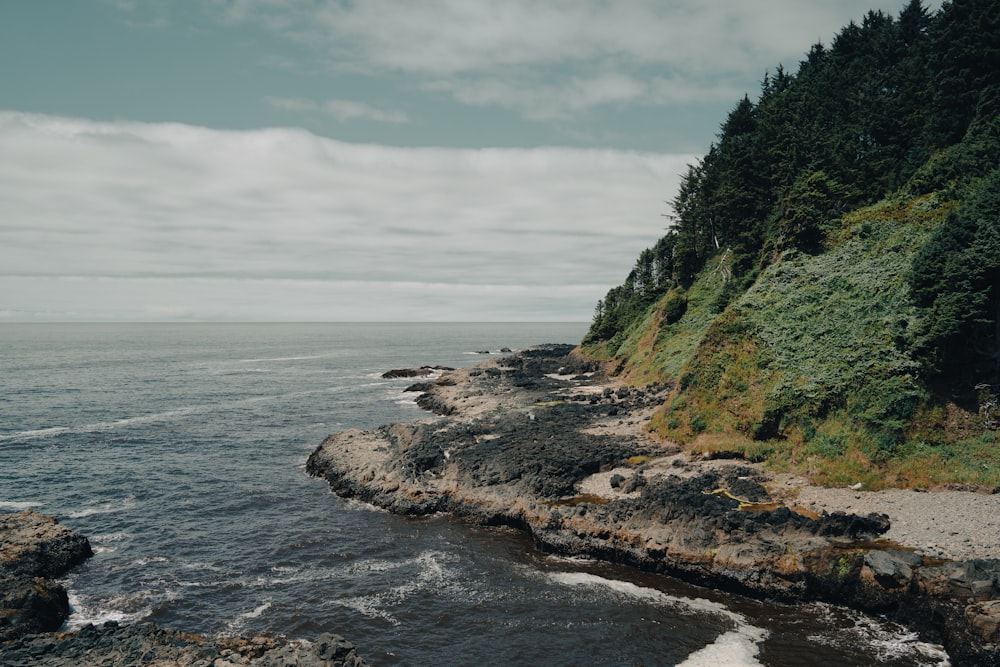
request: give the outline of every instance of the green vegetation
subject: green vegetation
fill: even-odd
[[[642,253],[627,279],[600,302],[583,346],[588,355],[609,361],[628,382],[669,381],[677,387],[650,424],[654,432],[702,451],[725,451],[806,473],[824,483],[921,486],[949,482],[1000,485],[1000,453],[995,440],[1000,412],[1000,202],[1000,2],[980,0],[947,1],[935,15],[911,0],[896,19],[877,11],[842,29],[829,48],[816,44],[793,76],[782,69],[764,77],[759,100],[741,99],[723,123],[716,143],[684,176],[674,203],[673,225],[654,247]]]

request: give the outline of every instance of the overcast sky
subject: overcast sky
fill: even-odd
[[[873,8],[897,15],[904,3],[873,0],[481,0],[2,0],[0,15],[0,321],[104,320],[383,321],[587,321],[604,292],[623,280],[640,252],[661,237],[680,172],[707,149],[729,109],[779,63],[793,72],[812,43],[829,41],[842,26]]]

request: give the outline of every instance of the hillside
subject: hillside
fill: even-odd
[[[775,469],[794,470],[824,484],[922,487],[947,483],[1000,486],[1000,162],[1000,2],[985,0],[948,1],[934,14],[913,0],[895,17],[876,11],[840,30],[829,47],[815,44],[793,75],[780,67],[764,77],[758,100],[741,99],[722,124],[711,150],[684,175],[665,237],[641,254],[626,280],[599,303],[582,349],[591,357],[608,361],[628,383],[667,382],[675,388],[649,424],[657,434],[699,451],[768,461]]]

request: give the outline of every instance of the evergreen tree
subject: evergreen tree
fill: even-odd
[[[908,0],[896,19],[882,12],[869,12],[860,23],[850,23],[837,34],[830,46],[813,45],[793,75],[779,65],[773,76],[765,73],[756,103],[745,95],[728,114],[707,154],[684,173],[673,203],[672,225],[658,244],[642,254],[624,284],[609,291],[596,313],[588,341],[610,340],[625,330],[648,306],[675,286],[688,287],[709,258],[725,252],[732,277],[717,305],[721,308],[786,248],[815,253],[844,211],[875,202],[905,187],[911,195],[940,191],[944,199],[964,198],[970,185],[994,168],[1000,148],[1000,0],[947,0],[936,14],[929,13],[920,0]],[[929,313],[920,336],[922,353],[935,368],[951,360],[960,366],[995,358],[998,349],[995,258],[1000,255],[995,236],[997,218],[982,187],[977,198],[940,229],[915,262],[911,284],[916,300]]]
[[[923,321],[919,332],[918,348],[933,371],[951,390],[968,395],[977,383],[998,384],[1000,380],[1000,168],[982,181],[968,201],[937,230],[915,257],[910,281],[915,301],[923,310]]]

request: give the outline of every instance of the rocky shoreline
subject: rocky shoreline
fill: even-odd
[[[541,550],[616,562],[747,595],[794,602],[820,600],[888,616],[918,630],[927,640],[943,644],[957,664],[1000,665],[1000,561],[995,556],[954,560],[884,538],[893,527],[888,515],[875,511],[858,514],[823,509],[816,496],[808,508],[789,503],[789,485],[742,461],[695,461],[675,447],[649,439],[642,425],[670,388],[656,385],[640,389],[618,386],[602,376],[599,366],[575,354],[571,346],[543,346],[467,369],[444,372],[434,380],[415,384],[419,405],[439,416],[367,431],[352,430],[328,437],[309,458],[307,472],[327,480],[334,492],[402,514],[415,515],[444,512],[484,525],[507,525],[527,531]]]
[[[0,515],[0,665],[33,665],[41,667],[75,667],[93,665],[186,665],[208,667],[235,667],[241,665],[260,667],[363,667],[367,664],[359,657],[354,645],[338,635],[326,632],[312,641],[278,639],[268,637],[207,639],[197,635],[158,627],[152,623],[88,625],[76,632],[57,632],[70,613],[67,593],[56,579],[83,562],[93,554],[87,538],[57,522],[54,518],[27,510],[13,514]]]

